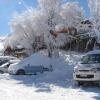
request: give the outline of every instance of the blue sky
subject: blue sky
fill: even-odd
[[[19,12],[20,13],[26,9],[26,6],[25,5],[34,7],[34,9],[37,5],[37,0],[23,0],[25,2],[23,3],[24,2],[20,3],[20,1],[23,1],[21,0],[0,0],[0,35],[6,35],[10,33],[10,29],[9,24],[8,24],[15,12]],[[89,11],[88,7],[87,0],[71,0],[74,1],[78,1],[79,2],[81,6],[84,6],[82,7],[86,10],[85,11],[86,16],[89,16]]]

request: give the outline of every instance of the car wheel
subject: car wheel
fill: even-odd
[[[42,74],[43,73],[43,69],[40,73]]]
[[[98,87],[100,87],[100,82],[98,82]]]
[[[0,74],[3,74],[4,72],[0,70]]]
[[[16,75],[25,75],[25,71],[22,69],[21,69],[17,71]]]
[[[83,82],[78,81],[74,81],[74,85],[76,86],[80,86],[83,85]]]
[[[37,75],[36,71],[34,74],[35,75]]]
[[[83,84],[83,82],[77,82],[78,86],[84,85]]]
[[[51,73],[53,70],[54,69],[50,69]]]

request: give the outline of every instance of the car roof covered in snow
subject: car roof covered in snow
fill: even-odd
[[[84,55],[96,54],[100,54],[100,50],[94,50],[92,51],[88,52]]]
[[[0,59],[16,59],[16,57],[10,56],[0,56]]]
[[[32,55],[31,56],[24,59],[18,63],[18,66],[25,66],[29,64],[32,66],[32,65],[35,66],[42,65],[48,67],[50,64],[50,60],[51,62],[50,58],[44,55],[39,53],[36,53]]]

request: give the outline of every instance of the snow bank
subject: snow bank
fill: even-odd
[[[51,58],[51,64],[53,67],[54,71],[51,73],[49,73],[44,77],[45,79],[51,81],[49,80],[56,81],[63,81],[68,80],[66,82],[72,81],[73,79],[73,70],[75,65],[75,63],[76,65],[79,60],[80,56],[75,53],[71,52],[67,52],[67,53],[63,51],[62,51],[58,54],[60,54],[60,57],[58,58]]]
[[[78,61],[80,57],[81,56],[77,56],[77,54],[73,53],[75,54],[71,54],[71,52],[67,52],[67,53],[63,51],[61,52],[60,53],[60,57],[58,58],[53,58],[55,57],[49,58],[45,55],[44,56],[42,51],[42,54],[40,53],[33,54],[33,55],[23,60],[19,63],[18,64],[17,66],[21,67],[24,66],[28,65],[28,64],[36,66],[34,65],[43,65],[45,67],[50,67],[51,64],[53,67],[53,72],[45,72],[44,74],[40,74],[42,75],[36,79],[38,80],[42,80],[40,79],[47,81],[45,82],[50,82],[54,81],[53,82],[59,81],[63,80],[61,81],[67,80],[72,81],[73,77],[73,68]]]

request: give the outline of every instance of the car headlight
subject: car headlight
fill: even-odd
[[[74,72],[78,72],[78,68],[74,68]]]
[[[100,68],[92,68],[91,71],[95,72],[100,71]]]

